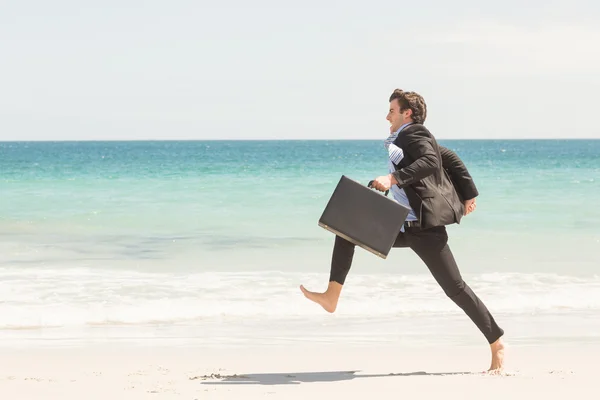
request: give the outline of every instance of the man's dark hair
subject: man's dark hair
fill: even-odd
[[[389,102],[391,102],[395,99],[397,99],[399,104],[400,110],[401,112],[407,109],[412,110],[412,118],[414,122],[419,124],[423,124],[426,118],[427,114],[427,107],[423,97],[415,92],[406,92],[400,89],[395,89],[390,97]]]

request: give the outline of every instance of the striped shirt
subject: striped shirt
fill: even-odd
[[[403,150],[393,143],[396,139],[398,135],[404,128],[411,123],[407,123],[403,125],[396,131],[390,134],[384,142],[384,145],[388,151],[388,169],[390,174],[396,171],[395,164],[397,165],[403,158]],[[392,185],[390,192],[392,193],[394,200],[410,209],[410,211],[406,219],[408,221],[414,221],[418,220],[416,214],[410,205],[404,189],[400,188],[396,185]],[[404,231],[404,227],[402,227],[402,231]]]

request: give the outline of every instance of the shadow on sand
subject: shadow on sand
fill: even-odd
[[[201,384],[212,385],[250,384],[259,385],[282,385],[321,382],[332,382],[343,381],[366,378],[375,378],[396,376],[400,377],[421,376],[438,376],[461,375],[477,375],[480,373],[466,372],[446,372],[430,373],[422,371],[403,373],[375,374],[356,375],[357,371],[328,371],[326,372],[311,372],[289,373],[269,373],[234,375],[225,375],[215,374],[191,377],[190,380],[202,380]]]

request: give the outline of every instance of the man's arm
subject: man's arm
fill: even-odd
[[[418,129],[407,131],[404,137],[404,141],[403,146],[405,153],[415,160],[409,165],[392,173],[392,177],[401,188],[405,187],[411,184],[435,173],[439,168],[439,160],[432,143],[432,139],[429,133],[422,127]]]
[[[468,200],[472,199],[480,195],[472,178],[465,165],[456,153],[445,147],[440,145],[439,147],[442,159],[442,164],[444,169],[447,170],[457,191],[463,200]]]

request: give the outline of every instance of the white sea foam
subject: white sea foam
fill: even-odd
[[[52,327],[67,327],[82,328],[89,326],[194,323],[219,320],[249,320],[255,318],[264,318],[282,321],[323,316],[323,311],[301,295],[297,285],[303,282],[309,289],[324,290],[328,276],[324,274],[309,274],[266,272],[242,273],[214,273],[178,274],[76,269],[0,269],[0,330]],[[549,274],[482,274],[464,276],[468,283],[495,314],[521,315],[600,312],[600,276],[582,278]],[[430,275],[390,275],[382,274],[364,275],[354,274],[349,277],[335,318],[352,320],[393,317],[415,317],[443,315],[458,315],[462,313],[444,294]]]

